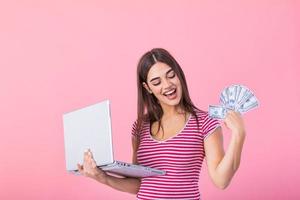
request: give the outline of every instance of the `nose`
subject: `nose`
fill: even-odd
[[[167,79],[162,79],[162,84],[164,92],[165,91],[169,89],[170,89],[170,88],[172,85],[171,81]]]

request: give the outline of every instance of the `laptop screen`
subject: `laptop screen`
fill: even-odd
[[[67,170],[77,170],[77,163],[83,163],[83,157],[85,149],[91,149],[92,152],[97,165],[104,165],[109,164],[113,162],[113,153],[112,144],[110,108],[110,103],[108,99],[99,103],[92,105],[63,114],[63,122],[64,134],[65,150],[66,166]]]

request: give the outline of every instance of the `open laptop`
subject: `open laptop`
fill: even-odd
[[[102,102],[63,114],[64,141],[65,145],[66,170],[70,172],[79,175],[77,168],[77,163],[83,163],[84,151],[89,148],[93,154],[93,157],[97,164],[102,170],[112,173],[128,177],[140,177],[164,175],[165,171],[144,166],[131,164],[114,160],[113,153],[111,120],[110,103],[109,99]]]

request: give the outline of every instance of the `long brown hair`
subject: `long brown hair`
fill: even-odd
[[[150,51],[146,52],[140,59],[138,63],[137,70],[137,85],[138,91],[137,114],[138,118],[136,128],[137,133],[139,133],[141,129],[144,122],[150,122],[150,126],[153,122],[158,121],[159,125],[158,131],[161,127],[163,131],[163,127],[161,125],[161,121],[163,114],[162,108],[158,102],[157,98],[152,94],[151,94],[144,88],[142,83],[145,82],[147,85],[147,76],[150,69],[156,62],[161,62],[166,64],[172,68],[178,77],[182,86],[182,97],[179,103],[180,108],[181,108],[186,112],[190,112],[196,118],[197,122],[198,130],[199,128],[199,123],[198,118],[194,109],[199,110],[192,102],[190,98],[186,81],[185,76],[179,64],[174,58],[167,50],[160,48],[155,48]]]

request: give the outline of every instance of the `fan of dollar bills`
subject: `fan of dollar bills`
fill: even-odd
[[[244,86],[235,84],[225,88],[222,92],[220,96],[220,101],[221,105],[209,105],[209,110],[208,112],[210,117],[220,119],[224,119],[226,115],[228,110],[233,110],[239,112],[243,114],[257,107],[258,107],[259,103],[253,92],[251,90]]]

